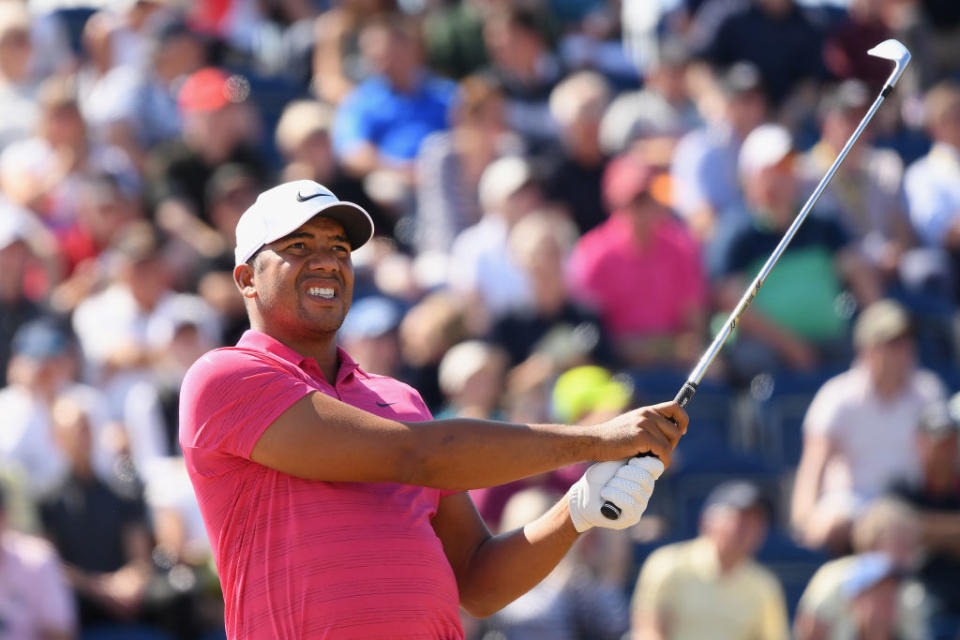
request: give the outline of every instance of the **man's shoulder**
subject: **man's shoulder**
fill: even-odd
[[[295,368],[291,364],[266,352],[239,346],[227,346],[208,351],[191,365],[183,379],[182,389],[186,390],[219,382],[237,383],[249,378],[250,375],[270,369],[289,371]]]

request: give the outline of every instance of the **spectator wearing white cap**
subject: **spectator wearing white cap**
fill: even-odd
[[[438,418],[458,416],[465,417],[498,419],[501,415],[499,405],[502,394],[507,362],[506,354],[496,346],[479,340],[468,340],[453,346],[444,356],[440,363],[438,375],[440,387],[447,399],[447,407],[438,414]]]
[[[521,269],[510,256],[508,239],[511,230],[518,221],[541,206],[542,198],[530,161],[520,156],[506,156],[491,163],[483,172],[478,188],[483,217],[478,223],[466,229],[457,236],[451,249],[448,282],[454,292],[466,301],[471,311],[470,321],[476,329],[485,330],[491,320],[510,310],[524,306],[529,299],[529,284]]]
[[[847,322],[836,300],[848,287],[858,304],[865,305],[880,297],[880,289],[876,274],[851,243],[850,237],[836,221],[809,216],[799,229],[738,326],[740,334],[731,351],[731,363],[738,375],[751,376],[761,371],[798,370],[810,371],[823,366],[847,364],[849,352],[846,348]],[[718,295],[722,307],[732,309],[749,283],[780,241],[799,209],[792,138],[783,126],[768,124],[756,128],[745,140],[738,156],[738,168],[749,219],[731,229],[728,237],[721,238],[717,250]]]
[[[883,493],[899,478],[915,478],[920,470],[916,456],[906,454],[913,450],[916,419],[924,408],[943,397],[943,385],[933,373],[917,368],[910,320],[904,308],[894,301],[885,299],[872,304],[861,313],[854,326],[853,339],[857,356],[850,369],[828,380],[815,395],[803,421],[804,440],[792,496],[791,522],[806,545],[844,553],[850,545],[850,528],[867,503]]]
[[[671,162],[671,176],[675,186],[672,192],[672,205],[680,216],[687,220],[696,236],[706,243],[711,242],[716,232],[742,216],[742,202],[737,174],[737,155],[745,137],[766,118],[767,108],[758,70],[750,63],[737,63],[724,72],[709,76],[698,97],[706,123],[690,132],[678,140]]]
[[[825,562],[811,578],[798,603],[793,629],[795,640],[844,640],[851,638],[857,622],[854,599],[872,569],[880,568],[872,558],[882,558],[883,565],[902,577],[893,603],[888,614],[893,617],[898,639],[907,640],[923,640],[929,637],[927,625],[927,605],[913,573],[923,553],[917,514],[907,503],[897,498],[881,497],[871,502],[854,524],[852,534],[853,553]]]

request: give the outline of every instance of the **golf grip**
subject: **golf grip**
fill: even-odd
[[[683,385],[673,400],[682,408],[686,406],[697,390],[697,383],[688,380]],[[603,516],[610,520],[617,520],[621,513],[621,509],[610,501],[605,501],[600,509]],[[640,452],[635,457],[643,457],[654,456],[654,454],[647,452]]]

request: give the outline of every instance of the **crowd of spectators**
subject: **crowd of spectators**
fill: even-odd
[[[642,522],[626,536],[592,531],[545,582],[489,620],[464,619],[470,640],[549,638],[957,638],[960,631],[960,354],[960,4],[950,0],[850,0],[844,3],[789,0],[95,0],[0,0],[0,514],[0,637],[185,640],[223,638],[222,604],[215,566],[178,446],[178,393],[183,374],[206,350],[235,343],[248,324],[232,275],[235,224],[260,191],[283,180],[313,179],[370,211],[376,239],[353,255],[358,288],[340,340],[363,368],[412,383],[436,416],[460,415],[523,422],[585,422],[645,402],[669,400],[869,107],[891,69],[865,51],[890,36],[905,42],[914,59],[779,262],[689,407],[692,423]],[[491,529],[515,526],[543,510],[580,472],[563,470],[474,494]]]

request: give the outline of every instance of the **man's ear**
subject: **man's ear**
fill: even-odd
[[[238,265],[234,268],[233,275],[235,283],[244,298],[252,298],[256,297],[256,290],[253,281],[254,269],[248,264],[244,263]]]

